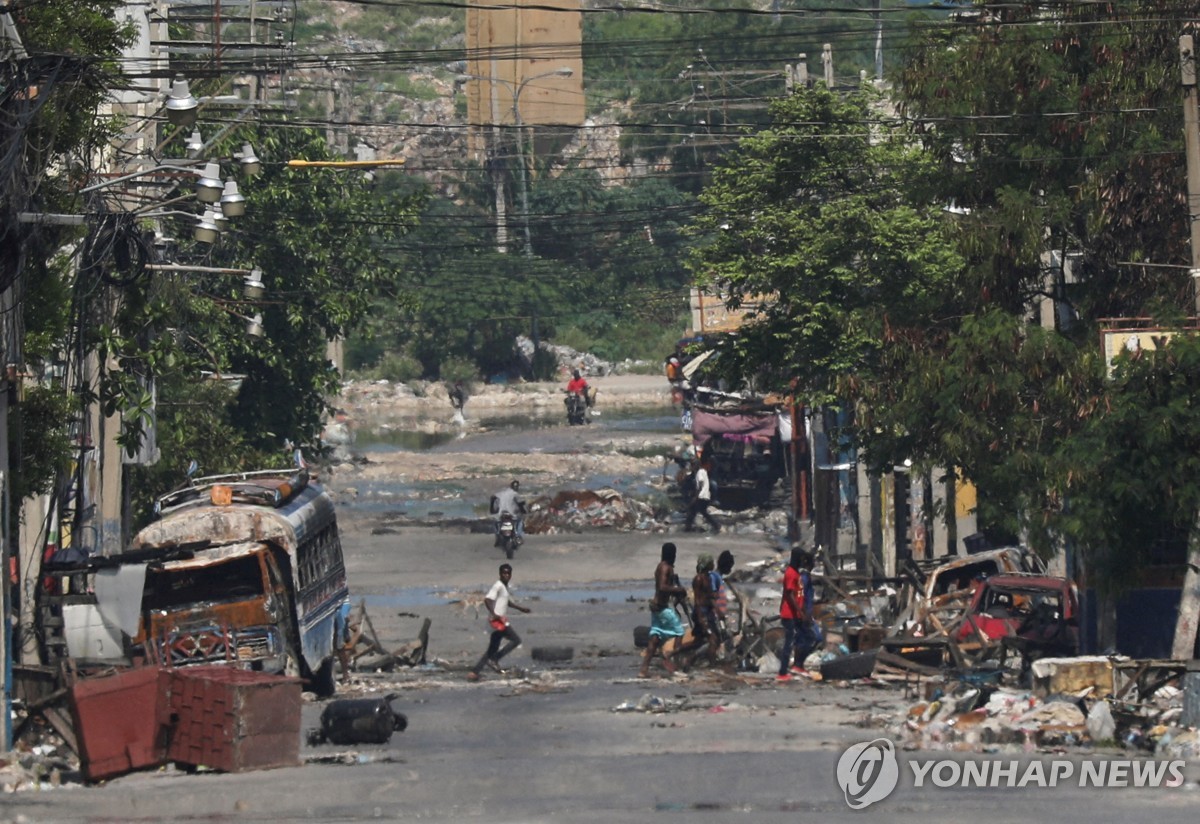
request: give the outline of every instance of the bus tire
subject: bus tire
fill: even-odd
[[[331,656],[324,660],[316,672],[314,672],[310,681],[311,690],[318,698],[328,698],[336,695],[336,682],[334,672],[335,658]]]

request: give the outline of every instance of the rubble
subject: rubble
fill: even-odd
[[[531,511],[525,518],[525,528],[528,533],[549,534],[565,530],[606,527],[621,529],[651,530],[657,526],[654,509],[646,503],[626,497],[616,490],[608,488],[595,491],[586,490],[558,492],[553,498],[539,498],[531,502]]]
[[[348,623],[349,637],[339,652],[344,680],[351,671],[382,672],[394,670],[398,666],[414,667],[425,664],[432,619],[424,619],[416,638],[392,650],[384,648],[368,615],[365,600],[360,602],[357,610]]]

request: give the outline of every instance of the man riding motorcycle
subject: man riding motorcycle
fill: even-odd
[[[589,387],[586,380],[581,375],[580,371],[577,369],[573,371],[572,379],[568,383],[566,389],[567,393],[578,394],[587,397]]]
[[[514,522],[518,544],[522,544],[524,539],[524,530],[523,515],[526,510],[526,502],[519,495],[519,481],[514,479],[510,484],[509,488],[503,490],[495,496],[494,505],[495,522],[498,528],[500,521],[505,514],[510,515]]]
[[[576,369],[565,390],[567,396],[565,402],[567,410],[568,422],[572,424],[582,424],[588,421],[588,407],[592,406],[593,398],[592,391],[587,382],[581,375],[580,371]]]

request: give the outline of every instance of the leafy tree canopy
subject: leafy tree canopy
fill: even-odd
[[[801,90],[772,104],[772,126],[743,140],[737,152],[718,168],[700,199],[706,209],[690,228],[700,242],[689,263],[698,281],[726,296],[732,308],[750,301],[762,304],[754,317],[727,344],[721,367],[730,374],[753,375],[766,363],[761,389],[786,389],[793,378],[802,397],[815,404],[833,401],[838,377],[845,375],[869,376],[876,369],[888,327],[925,324],[962,265],[945,234],[939,208],[908,203],[904,182],[925,163],[916,147],[894,136],[872,133],[876,99],[867,89],[841,96],[819,86]]]

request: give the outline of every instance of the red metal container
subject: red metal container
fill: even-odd
[[[166,675],[158,667],[144,667],[81,680],[70,688],[70,702],[83,775],[89,781],[105,780],[134,770],[158,766],[166,762],[166,740],[159,723],[160,673]]]
[[[168,732],[167,759],[184,765],[203,766],[228,772],[298,765],[301,727],[302,683],[299,679],[221,666],[198,666],[172,670],[169,674],[168,706],[163,720]]]

